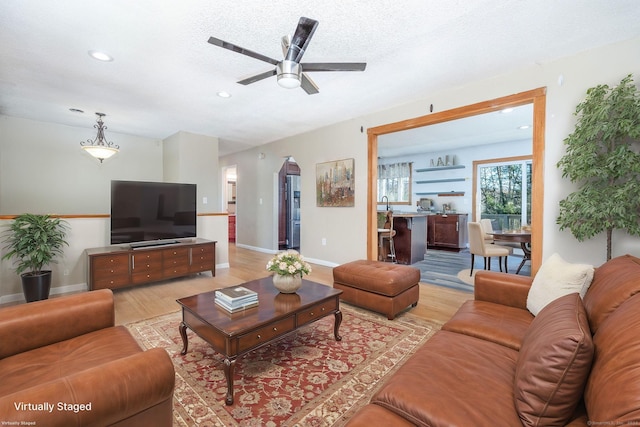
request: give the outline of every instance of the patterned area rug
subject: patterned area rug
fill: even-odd
[[[405,313],[390,322],[386,317],[341,303],[343,319],[340,329],[341,341],[335,341],[333,333],[334,316],[330,316],[308,325],[274,343],[255,350],[237,361],[234,379],[234,405],[225,406],[226,384],[222,365],[224,358],[189,330],[189,352],[184,356],[180,355],[182,341],[178,330],[182,315],[178,312],[127,325],[128,329],[144,348],[164,347],[173,360],[176,371],[176,385],[174,395],[174,426],[341,426],[360,408],[366,404],[376,389],[421,346],[441,327]]]

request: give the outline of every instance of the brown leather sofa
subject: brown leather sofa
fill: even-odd
[[[105,289],[0,309],[0,421],[9,425],[65,426],[171,426],[173,421],[172,411],[175,376],[173,363],[164,349],[154,349],[143,351],[125,327],[115,325],[113,292]]]
[[[495,272],[478,271],[475,282],[475,299],[469,301],[375,393],[370,402],[348,421],[348,426],[447,426],[640,425],[640,259],[627,255],[609,261],[596,269],[592,283],[583,300],[576,293],[554,300],[534,318],[526,308],[527,295],[532,282],[531,278]]]

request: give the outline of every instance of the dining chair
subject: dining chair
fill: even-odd
[[[468,222],[468,228],[469,242],[471,257],[471,271],[470,276],[472,276],[474,267],[475,255],[479,255],[484,257],[484,270],[491,270],[491,257],[498,257],[500,270],[502,272],[502,259],[504,256],[504,271],[508,273],[507,261],[508,255],[512,252],[512,248],[507,248],[500,245],[490,244],[486,244],[484,237],[485,233],[480,222]]]
[[[386,258],[390,258],[393,263],[397,262],[395,253],[394,238],[396,232],[393,227],[393,214],[390,210],[386,212],[378,212],[378,224],[379,246],[379,254],[378,259],[382,261],[386,261]],[[384,248],[386,239],[389,241],[389,252],[385,258],[384,256]]]
[[[520,248],[520,245],[516,243],[504,242],[497,242],[492,234],[494,231],[492,224],[492,219],[485,218],[480,220],[484,234],[485,243],[494,244],[510,249],[510,255],[513,255],[513,248]]]
[[[491,219],[485,218],[480,220],[481,225],[484,233],[484,239],[485,243],[494,243],[494,239],[492,235],[493,231],[492,223]]]

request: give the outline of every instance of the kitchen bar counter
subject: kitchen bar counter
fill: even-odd
[[[394,238],[394,242],[396,257],[398,263],[408,265],[424,260],[427,246],[426,242],[427,230],[427,215],[423,213],[399,213],[393,213],[393,225],[396,235]]]

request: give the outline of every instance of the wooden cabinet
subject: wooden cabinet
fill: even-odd
[[[209,270],[212,265],[215,269],[215,245],[199,245],[199,246],[191,248],[191,262],[189,268],[189,273],[194,273]]]
[[[161,280],[163,276],[162,263],[162,251],[142,251],[139,250],[131,254],[131,284],[140,284],[154,281]]]
[[[210,270],[215,277],[215,242],[197,238],[194,242],[187,242],[163,246],[157,246],[133,249],[127,246],[114,246],[86,249],[88,259],[87,278],[88,289],[93,290],[107,288],[113,289],[178,277]]]
[[[235,242],[236,240],[236,215],[229,215],[228,218],[228,238],[229,242]]]
[[[465,248],[468,242],[467,233],[467,214],[440,214],[427,216],[427,244],[429,248],[436,248],[458,250]]]
[[[129,265],[130,259],[129,255],[125,253],[110,253],[103,256],[97,257],[93,261],[92,265],[94,281],[93,282],[95,289],[110,288],[117,288],[123,286],[127,286],[130,282],[130,269]]]

